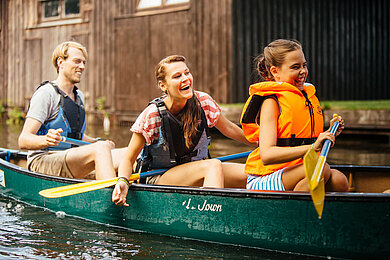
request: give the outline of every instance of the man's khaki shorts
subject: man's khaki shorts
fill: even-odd
[[[146,178],[146,184],[155,184],[155,182],[159,179],[161,175],[154,175],[156,176],[151,176]]]
[[[29,166],[29,170],[31,171],[54,176],[70,178],[74,178],[66,163],[66,157],[68,150],[63,151],[51,151],[47,153],[36,156],[31,162]]]

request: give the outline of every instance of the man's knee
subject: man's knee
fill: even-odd
[[[111,153],[111,146],[108,142],[102,141],[97,142],[92,144],[94,148],[95,153],[107,153],[107,152]]]

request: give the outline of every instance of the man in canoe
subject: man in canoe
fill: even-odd
[[[27,166],[29,170],[45,174],[70,178],[83,178],[95,169],[96,179],[105,179],[117,177],[113,166],[120,164],[113,159],[119,158],[120,150],[114,150],[114,142],[90,137],[85,134],[86,120],[84,106],[84,94],[74,85],[80,82],[86,64],[87,56],[86,48],[77,42],[63,42],[56,47],[52,55],[52,61],[58,75],[56,80],[43,82],[36,90],[32,96],[24,125],[18,141],[20,148],[30,150],[28,155]],[[62,136],[92,143],[87,145],[71,148],[71,144],[61,143]]]

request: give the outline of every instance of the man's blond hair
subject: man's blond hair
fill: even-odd
[[[52,62],[54,66],[56,69],[57,73],[59,73],[59,69],[57,61],[60,57],[64,59],[64,60],[67,59],[68,55],[68,51],[70,47],[73,47],[79,49],[83,54],[86,60],[88,55],[85,47],[79,43],[71,41],[67,41],[60,44],[54,49],[52,56]]]

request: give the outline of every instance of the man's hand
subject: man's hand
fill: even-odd
[[[49,146],[57,146],[61,140],[61,136],[60,134],[64,131],[60,128],[58,129],[49,129],[47,134],[45,136],[46,145]]]

